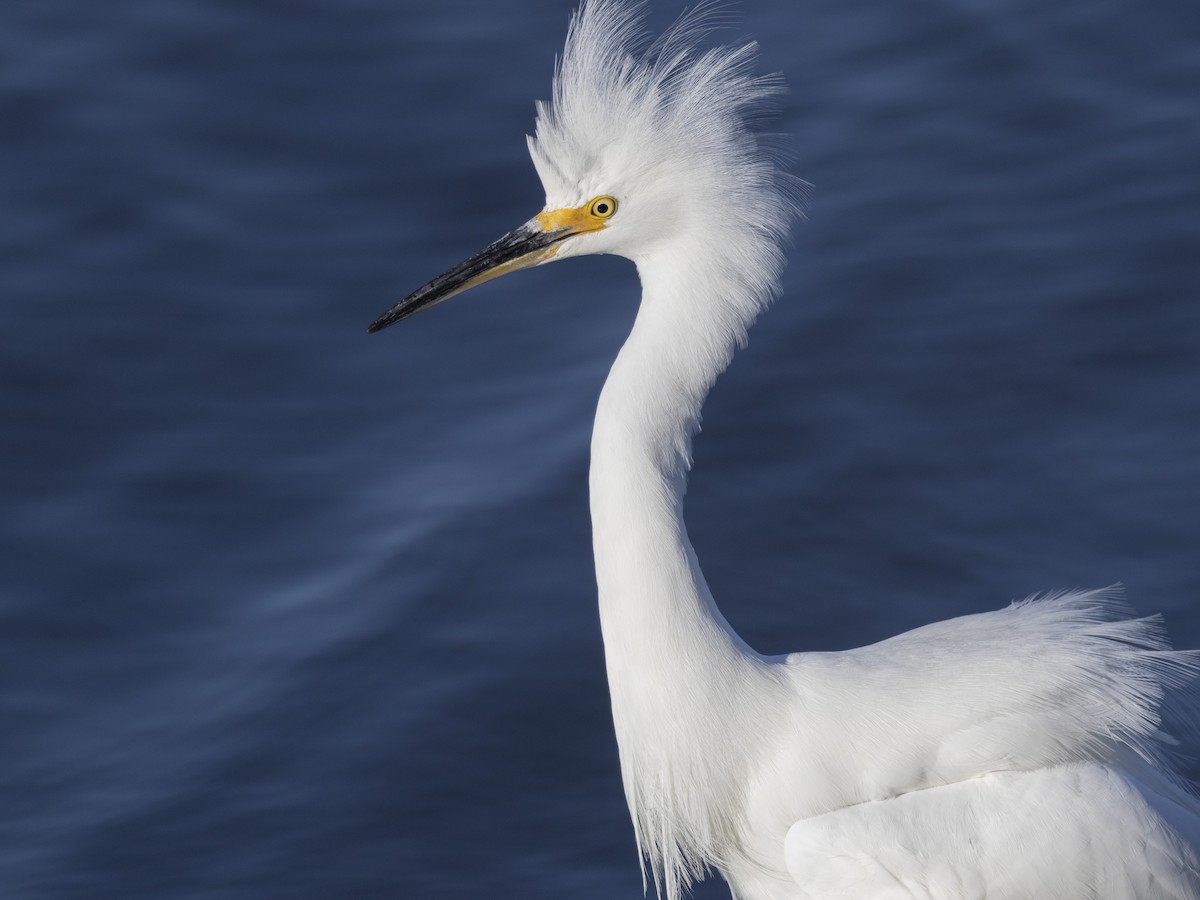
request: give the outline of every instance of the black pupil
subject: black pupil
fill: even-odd
[[[609,209],[608,204],[604,202],[597,204],[596,209],[597,214],[602,215],[607,214]]]

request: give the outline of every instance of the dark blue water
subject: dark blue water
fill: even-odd
[[[636,309],[633,267],[617,259],[578,260],[503,280],[370,339],[364,326],[403,294],[535,212],[543,202],[522,142],[561,45],[570,3],[546,0],[491,4],[426,0],[279,3],[19,0],[0,6],[0,574],[0,895],[9,898],[634,898],[641,888],[617,771],[594,604],[585,485],[592,403]],[[784,298],[763,320],[708,404],[688,510],[693,539],[727,617],[762,651],[852,647],[937,618],[995,607],[1036,590],[1123,582],[1138,610],[1163,612],[1178,646],[1200,646],[1200,17],[1195,4],[1016,1],[746,3],[742,23],[794,87],[778,126],[797,153],[796,171],[817,186],[809,221],[798,226]],[[652,13],[657,28],[681,8],[665,0]]]

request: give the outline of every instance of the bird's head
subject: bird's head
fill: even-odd
[[[637,4],[623,0],[585,0],[571,19],[565,50],[555,73],[552,102],[539,102],[535,135],[529,138],[530,153],[547,195],[544,209],[527,222],[402,300],[370,326],[372,333],[500,275],[570,256],[610,252],[640,262],[685,245],[714,266],[755,273],[740,292],[750,320],[775,291],[782,266],[781,242],[798,210],[804,183],[785,175],[770,152],[765,152],[746,120],[783,89],[779,78],[753,75],[754,44],[701,50],[696,45],[710,29],[703,13],[683,17],[668,33],[651,42],[644,36]]]

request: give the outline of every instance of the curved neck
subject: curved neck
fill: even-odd
[[[750,652],[717,610],[688,537],[682,513],[693,436],[698,427],[701,404],[718,374],[726,368],[736,340],[701,319],[678,314],[692,305],[684,301],[691,287],[674,277],[657,279],[655,266],[639,266],[644,293],[636,323],[611,370],[599,400],[593,434],[590,480],[595,562],[610,681],[621,672],[613,667],[626,655],[685,653],[691,641],[702,641],[726,654]]]
[[[720,289],[717,282],[701,280],[698,269],[660,271],[653,265],[639,264],[644,293],[637,320],[608,377],[598,405],[592,443],[591,488],[594,551],[607,670],[624,784],[640,847],[659,887],[669,900],[737,840],[739,765],[753,758],[750,748],[737,747],[750,729],[740,720],[767,688],[764,661],[739,638],[716,608],[687,535],[682,510],[692,439],[705,395],[731,356],[740,331],[721,319],[719,304],[701,302],[702,293]]]

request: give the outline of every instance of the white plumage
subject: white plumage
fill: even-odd
[[[644,291],[639,313],[600,396],[592,445],[591,500],[601,623],[623,779],[639,846],[657,890],[672,900],[711,868],[725,876],[738,900],[823,900],[1096,898],[1102,900],[1200,898],[1200,806],[1171,764],[1160,715],[1167,691],[1189,688],[1200,667],[1196,654],[1170,650],[1156,620],[1132,619],[1113,592],[1069,593],[930,625],[871,646],[844,652],[762,657],[740,640],[718,611],[695,558],[682,518],[682,500],[701,403],[757,315],[778,293],[785,238],[804,186],[785,174],[751,129],[751,119],[781,84],[753,76],[754,45],[699,51],[702,20],[693,16],[651,45],[641,34],[637,9],[619,0],[586,0],[571,24],[551,103],[540,105],[530,152],[547,193],[543,214],[419,290],[375,322],[376,330],[483,281],[518,268],[587,253],[615,253],[635,261]]]

